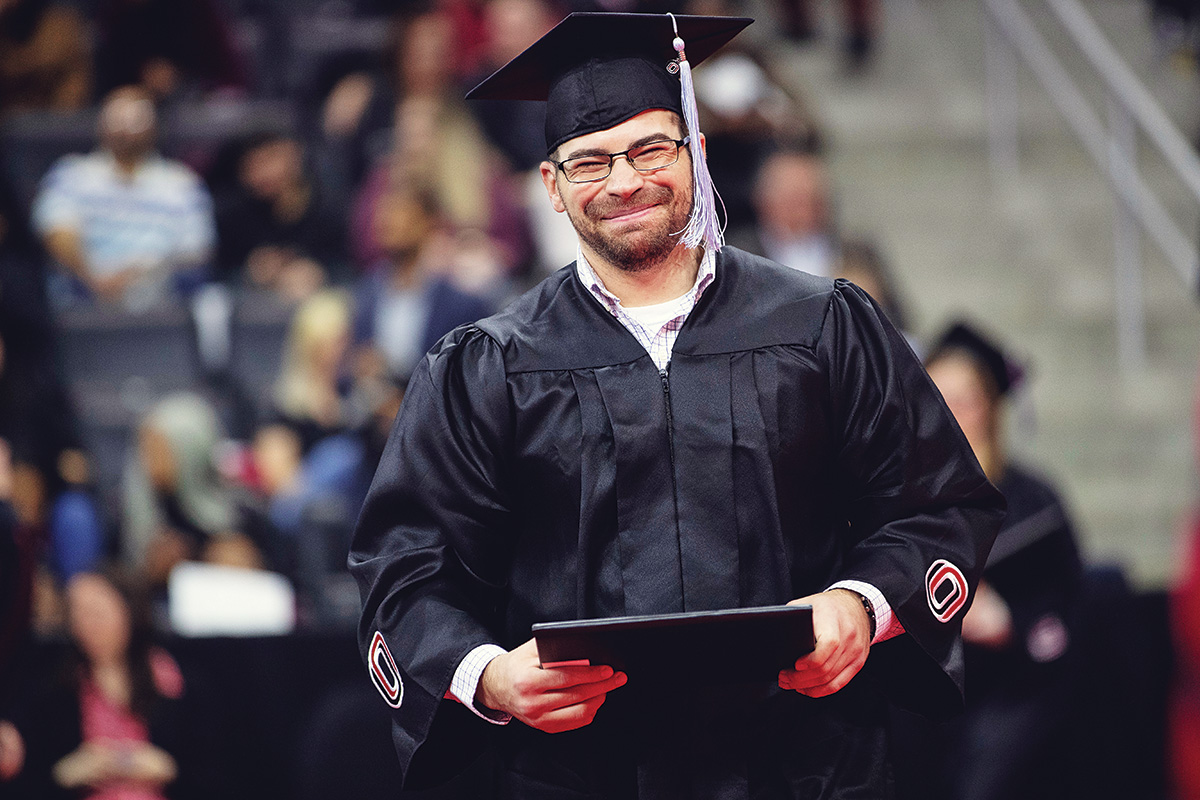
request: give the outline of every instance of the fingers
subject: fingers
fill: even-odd
[[[610,692],[626,683],[626,675],[606,667],[608,677],[599,681],[567,684],[558,688],[520,693],[520,700],[513,710],[514,716],[531,726],[547,732],[558,732],[582,727],[590,723]],[[561,675],[560,681],[570,679]],[[544,670],[552,673],[557,670]]]
[[[780,673],[778,683],[781,689],[792,691],[814,698],[824,697],[835,693],[845,687],[860,669],[860,665],[851,664],[822,682],[818,682],[800,677],[804,674],[793,670],[785,670]]]
[[[812,653],[797,661],[793,669],[780,671],[779,686],[786,690],[793,690],[812,697],[826,696],[843,688],[862,667],[866,659],[866,651],[845,642],[833,642],[828,638]]]
[[[823,697],[840,690],[855,676],[865,663],[869,650],[869,637],[856,615],[864,614],[858,600],[846,602],[839,589],[792,601],[812,604],[816,647],[812,652],[797,661],[792,668],[780,672],[778,682],[782,689],[796,691],[811,697]]]

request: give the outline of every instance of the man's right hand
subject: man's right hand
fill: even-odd
[[[625,684],[627,679],[624,673],[616,672],[609,666],[575,666],[546,669],[541,667],[535,640],[531,639],[512,651],[496,657],[489,663],[480,677],[475,696],[475,704],[508,714],[534,728],[551,733],[573,730],[590,724],[606,698],[607,693]]]

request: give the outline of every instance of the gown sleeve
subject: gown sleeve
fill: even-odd
[[[880,589],[908,634],[874,646],[865,670],[877,679],[895,703],[938,717],[956,712],[962,706],[963,666],[961,625],[1004,513],[1004,499],[985,477],[966,440],[923,367],[902,336],[867,295],[849,282],[837,281],[817,349],[828,370],[833,418],[840,438],[836,458],[848,511],[850,540],[839,579],[864,581]]]
[[[499,642],[496,619],[506,570],[511,514],[504,485],[503,454],[509,452],[509,410],[504,365],[499,345],[472,325],[454,330],[424,359],[413,376],[357,524],[348,561],[364,602],[358,638],[370,678],[393,711],[393,737],[403,772],[427,736],[442,703],[454,672],[466,654],[481,644]]]

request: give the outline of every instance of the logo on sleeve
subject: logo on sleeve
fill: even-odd
[[[968,596],[968,587],[966,579],[961,570],[947,560],[939,559],[932,564],[926,575],[926,586],[928,605],[935,618],[942,623],[948,622],[965,606]]]
[[[381,632],[376,631],[370,645],[368,657],[368,670],[373,683],[383,696],[388,705],[394,708],[400,708],[403,696],[403,685],[399,671]]]

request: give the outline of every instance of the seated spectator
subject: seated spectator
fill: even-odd
[[[94,565],[103,552],[105,533],[99,510],[90,490],[90,464],[82,445],[76,415],[67,391],[55,368],[55,339],[45,293],[45,277],[40,254],[20,207],[6,187],[0,184],[0,438],[7,438],[12,451],[15,488],[11,499],[23,528],[36,533],[39,544],[48,532],[48,552],[30,553],[34,561],[47,564],[61,583],[76,572]]]
[[[196,283],[210,256],[214,235],[211,199],[198,177],[182,164],[165,159],[156,152],[156,112],[147,94],[139,89],[128,87],[114,91],[104,102],[99,117],[99,149],[88,155],[69,155],[58,161],[46,176],[34,206],[34,223],[50,254],[74,280],[76,295],[137,308],[176,298]]]
[[[92,94],[92,66],[88,34],[83,19],[71,6],[49,0],[0,0],[0,118],[16,112],[40,110],[69,111],[84,107],[90,102]]]
[[[348,545],[349,523],[356,515],[371,476],[362,469],[366,450],[359,430],[367,413],[355,401],[345,375],[346,358],[351,340],[351,308],[348,296],[326,289],[298,306],[285,344],[283,362],[276,385],[273,420],[256,432],[251,450],[258,491],[265,503],[272,530],[279,534],[279,556],[306,606],[319,606],[323,581],[333,568],[342,570]]]
[[[1002,434],[1002,403],[1021,375],[998,348],[975,330],[961,323],[950,327],[933,346],[926,365],[987,475],[1007,499],[1008,513],[987,562],[982,581],[962,625],[967,671],[971,677],[966,692],[966,714],[946,731],[941,760],[951,798],[1002,799],[1060,798],[1072,794],[1061,766],[1069,750],[1068,721],[1073,640],[1071,628],[1082,575],[1082,564],[1071,520],[1056,490],[1040,476],[1008,458]]]
[[[778,72],[759,38],[739,36],[703,64],[695,73],[695,89],[714,183],[721,196],[729,229],[736,230],[752,224],[754,220],[754,183],[759,165],[784,142],[814,153],[822,140],[815,116],[795,87],[795,81]],[[746,9],[731,0],[689,0],[685,14],[735,16],[742,15]]]
[[[910,345],[919,356],[923,349],[909,331],[910,319],[898,292],[894,275],[876,245],[866,240],[850,239],[841,242],[834,272],[834,277],[846,279],[863,289],[877,302],[894,326],[904,334]]]
[[[866,66],[873,52],[880,14],[880,3],[876,0],[843,0],[842,5],[844,21],[843,48],[847,68],[854,72]],[[778,6],[783,18],[783,33],[790,39],[800,42],[808,41],[816,35],[818,29],[814,12],[815,3],[810,0],[780,0]]]
[[[14,484],[9,444],[0,437],[0,684],[6,679],[13,655],[28,626],[29,589],[22,577],[27,568],[27,561],[18,542],[18,523],[12,504],[12,496]],[[0,782],[11,777],[12,769],[6,769],[3,756],[4,742],[0,733]]]
[[[96,12],[98,45],[96,56],[98,90],[103,94],[121,86],[134,85],[141,87],[156,102],[189,97],[200,98],[216,90],[242,92],[249,86],[243,58],[234,45],[229,24],[222,6],[213,0],[100,0]]]
[[[796,269],[816,275],[828,277],[832,275],[836,259],[836,241],[834,235],[829,181],[824,163],[819,156],[804,149],[780,149],[765,159],[756,174],[753,198],[756,222],[752,228],[731,232],[729,240],[731,244],[764,256]]]
[[[348,297],[341,291],[327,290],[318,293],[301,304],[294,314],[284,348],[282,364],[275,386],[273,417],[299,437],[301,453],[306,454],[322,438],[348,430],[352,426],[353,414],[347,401],[344,381],[346,357],[351,340],[351,306]]]
[[[258,133],[239,145],[235,183],[217,191],[218,264],[221,272],[255,287],[267,288],[294,302],[306,298],[332,278],[341,277],[347,257],[344,243],[345,215],[332,205],[307,170],[303,145],[294,137],[279,133]]]
[[[1200,750],[1200,515],[1194,511],[1183,532],[1184,536],[1177,583],[1169,593],[1169,616],[1175,663],[1168,714],[1167,738],[1168,776],[1173,793],[1169,796],[1183,800],[1200,799],[1200,763],[1195,756]],[[1200,395],[1196,396],[1194,424],[1195,463],[1200,464]]]
[[[137,581],[123,572],[107,570],[76,575],[67,588],[69,649],[61,669],[49,672],[54,677],[47,688],[32,693],[2,732],[8,748],[17,750],[21,758],[9,763],[18,767],[13,790],[31,798],[123,797],[153,800],[167,797],[171,785],[183,777],[186,758],[181,759],[183,675],[172,657],[153,642],[148,603]]]
[[[518,191],[502,159],[494,153],[464,103],[460,86],[453,80],[457,48],[452,19],[441,10],[418,13],[405,21],[394,55],[395,71],[390,88],[388,123],[391,147],[366,176],[353,203],[351,234],[355,258],[363,268],[375,263],[382,255],[374,235],[374,207],[379,198],[396,185],[428,187],[459,235],[483,242],[480,252],[487,254],[474,262],[479,274],[468,277],[474,287],[505,279],[508,273],[523,266],[531,254],[528,229]]]
[[[456,256],[455,241],[431,194],[397,188],[381,198],[375,209],[375,235],[385,255],[361,283],[356,297],[354,341],[359,346],[357,378],[412,374],[420,360],[442,336],[459,325],[485,317],[491,310],[481,298],[457,289],[449,277]]]
[[[522,52],[552,28],[562,16],[545,0],[489,0],[483,5],[484,59],[477,73],[466,82],[470,86],[476,85]],[[513,170],[523,173],[535,172],[546,156],[544,141],[545,107],[540,103],[517,103],[489,100],[478,100],[469,104],[471,113],[491,144],[499,150]]]
[[[233,486],[225,481],[217,466],[217,449],[223,438],[219,422],[211,406],[197,394],[179,393],[164,398],[152,408],[139,427],[136,444],[126,465],[122,481],[122,551],[126,561],[140,569],[155,588],[164,586],[172,568],[181,561],[198,558],[231,566],[262,567],[262,547],[271,545],[249,507],[240,502]]]
[[[391,148],[391,131],[396,123],[397,105],[407,97],[438,98],[456,92],[461,97],[456,82],[463,64],[463,44],[457,37],[457,15],[446,3],[434,4],[418,2],[393,15],[384,51],[374,58],[360,54],[339,54],[324,64],[316,84],[317,114],[323,143],[322,155],[339,165],[331,174],[344,170],[351,185],[358,185],[372,165]]]

